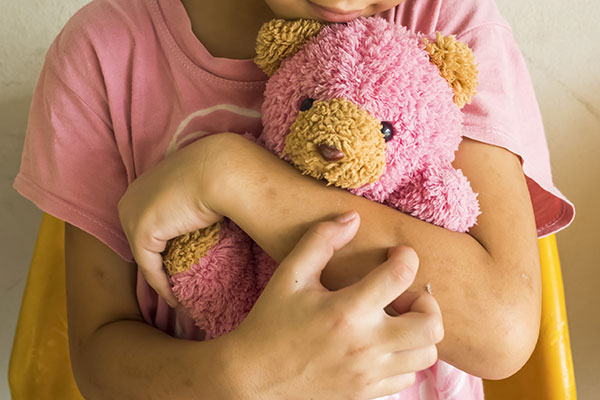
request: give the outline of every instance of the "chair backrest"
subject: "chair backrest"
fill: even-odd
[[[76,400],[83,399],[77,388],[70,365],[66,304],[64,238],[64,222],[44,213],[21,306],[9,367],[9,383],[13,400],[49,399]],[[571,400],[576,398],[574,377],[565,308],[563,287],[555,237],[553,235],[539,240],[542,274],[542,320],[539,339],[533,355],[524,367],[512,377],[499,381],[484,381],[484,388],[487,400],[517,400],[522,399]]]
[[[64,240],[64,222],[44,213],[42,220],[21,305],[9,366],[9,384],[13,400],[51,399],[72,400],[84,400],[79,392],[72,372],[69,353],[66,300]]]

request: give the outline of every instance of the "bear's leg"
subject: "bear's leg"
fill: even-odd
[[[165,251],[163,253],[163,262],[169,275],[188,271],[195,262],[206,255],[209,249],[215,246],[219,240],[222,222],[217,222],[211,226],[191,232],[168,241]]]
[[[467,179],[460,170],[456,170],[450,166],[440,166],[430,165],[411,180],[411,183],[394,191],[386,200],[385,204],[425,221],[458,232],[466,232],[475,224],[477,217],[480,213],[477,196],[473,191]]]
[[[169,272],[174,294],[198,327],[205,330],[207,339],[219,336],[236,328],[249,311],[258,296],[254,260],[252,252],[252,240],[230,220],[226,219],[210,227],[175,239],[167,251],[164,257],[166,267]]]

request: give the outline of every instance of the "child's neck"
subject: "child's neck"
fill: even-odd
[[[212,0],[208,1],[198,0],[181,0],[191,21],[193,31],[204,46],[213,56],[237,59],[249,59],[255,57],[255,40],[260,26],[265,22],[276,17],[263,0]]]

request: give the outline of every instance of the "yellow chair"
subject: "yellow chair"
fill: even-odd
[[[84,400],[79,392],[72,373],[69,352],[67,322],[64,241],[64,222],[44,213],[40,227],[22,302],[9,365],[9,384],[13,400]]]
[[[71,371],[68,342],[65,285],[64,252],[64,222],[44,213],[23,298],[9,366],[9,383],[13,400],[43,400],[47,399],[82,400]],[[539,240],[542,269],[543,295],[542,323],[538,342],[533,355],[523,369],[513,376],[503,381],[485,381],[484,386],[487,400],[552,399],[571,400],[576,398],[573,370],[566,317],[562,281],[555,238],[552,236]]]

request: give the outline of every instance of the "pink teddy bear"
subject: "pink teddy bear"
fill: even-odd
[[[464,232],[474,225],[479,212],[477,198],[465,176],[451,165],[461,139],[462,113],[460,109],[475,92],[477,73],[470,50],[463,44],[439,34],[433,43],[401,26],[395,26],[378,17],[358,19],[344,24],[323,25],[317,21],[305,20],[294,21],[274,20],[262,27],[258,37],[256,63],[269,75],[262,112],[264,129],[258,143],[292,164],[301,172],[421,219],[457,232]],[[230,220],[225,219],[211,227],[174,239],[163,257],[172,280],[174,293],[198,325],[205,330],[207,338],[219,336],[235,328],[245,317],[267,283],[277,265],[270,257]]]

